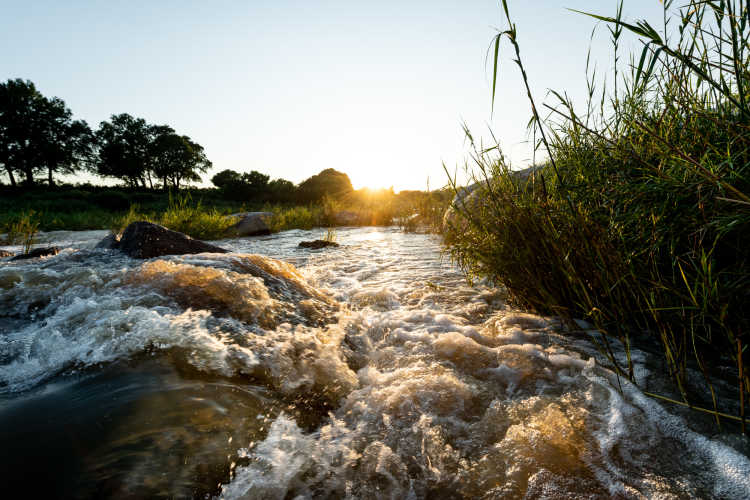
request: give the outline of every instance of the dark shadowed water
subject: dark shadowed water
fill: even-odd
[[[682,412],[655,402],[622,380],[622,388],[587,339],[561,336],[557,321],[509,310],[500,290],[480,285],[471,287],[441,255],[437,238],[380,228],[339,229],[340,248],[317,251],[297,249],[300,240],[320,237],[320,231],[291,231],[267,237],[220,241],[233,254],[208,254],[135,261],[112,251],[92,249],[103,232],[55,233],[47,236],[66,249],[59,255],[37,261],[0,262],[0,462],[4,488],[32,497],[325,498],[750,498],[748,442],[731,427],[722,433],[700,418],[688,425]],[[658,374],[659,360],[635,351],[638,381],[666,392],[668,385]]]

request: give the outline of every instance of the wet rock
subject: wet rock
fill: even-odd
[[[247,212],[229,215],[240,220],[237,223],[227,229],[227,236],[240,236],[238,237],[249,236],[266,235],[271,234],[270,222],[274,214],[271,212]]]
[[[14,255],[13,253],[5,250],[0,250],[0,258],[4,258],[11,257]]]
[[[12,261],[29,259],[42,257],[54,255],[58,254],[60,250],[58,247],[49,247],[47,248],[38,248],[31,251],[27,253],[18,255],[12,258]]]
[[[194,239],[182,233],[170,230],[162,226],[148,222],[132,222],[125,230],[114,248],[119,250],[131,257],[144,259],[166,255],[175,255],[205,253],[227,253],[228,251],[217,246]]]
[[[340,245],[336,242],[324,240],[318,240],[308,241],[304,241],[300,242],[298,246],[302,248],[315,249],[320,249],[328,247],[339,247]]]
[[[119,235],[115,234],[116,233],[111,233],[99,242],[95,247],[97,249],[115,249],[119,243]]]

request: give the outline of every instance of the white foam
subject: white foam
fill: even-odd
[[[253,443],[233,441],[250,463],[234,468],[233,479],[222,487],[221,496],[229,498],[423,498],[428,496],[489,497],[594,497],[661,498],[699,496],[750,498],[750,460],[721,442],[690,430],[688,424],[623,380],[621,395],[617,378],[596,360],[592,344],[557,342],[558,320],[506,310],[500,299],[503,293],[484,287],[468,288],[457,271],[440,260],[437,243],[424,236],[352,228],[338,233],[342,249],[334,253],[296,255],[296,243],[308,233],[297,232],[266,239],[227,240],[232,249],[297,259],[305,265],[299,273],[282,262],[267,262],[243,255],[203,255],[168,258],[156,265],[122,259],[96,261],[96,267],[74,262],[71,253],[41,263],[0,267],[0,303],[14,314],[25,314],[28,303],[39,302],[38,317],[0,337],[0,352],[8,361],[0,365],[4,393],[22,390],[71,367],[92,366],[154,350],[170,350],[172,359],[198,370],[263,383],[277,394],[330,403],[335,409],[319,428],[307,433],[288,414],[275,418],[264,440]],[[306,310],[295,297],[311,297],[320,307],[333,305],[319,290],[328,290],[346,303],[338,315],[292,325],[288,318],[302,318]],[[185,303],[202,284],[191,281],[196,268],[209,271],[213,298],[198,308]],[[240,304],[255,301],[259,311],[271,311],[273,322],[263,323],[234,306],[233,298]],[[658,376],[647,369],[653,362],[646,353],[632,352],[638,379]],[[281,279],[274,290],[242,271],[257,266]],[[180,279],[158,275],[165,272],[186,273]]]

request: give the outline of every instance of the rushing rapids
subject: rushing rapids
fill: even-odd
[[[750,498],[749,442],[732,430],[722,432],[692,415],[690,427],[684,413],[648,398],[633,385],[618,379],[586,338],[562,334],[556,320],[520,313],[505,306],[502,291],[481,285],[469,286],[458,271],[440,257],[439,243],[432,237],[382,229],[339,229],[339,248],[314,251],[297,248],[298,242],[320,236],[314,231],[293,231],[266,237],[218,242],[233,253],[175,256],[139,261],[109,250],[93,249],[102,232],[50,234],[62,253],[34,261],[0,261],[0,469],[8,475],[4,483],[34,496],[87,497],[358,498]],[[666,392],[668,384],[659,378],[657,357],[636,351],[637,379]]]

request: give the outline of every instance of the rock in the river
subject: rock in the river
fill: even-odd
[[[166,255],[175,255],[205,253],[227,253],[228,251],[217,246],[194,239],[182,233],[170,230],[162,226],[148,222],[141,221],[130,223],[114,247],[131,257],[144,259]]]
[[[97,249],[115,249],[119,243],[119,235],[115,234],[116,233],[111,233],[99,242],[95,247]]]
[[[11,257],[14,255],[13,253],[5,250],[0,250],[0,258],[4,258]]]
[[[270,222],[274,214],[271,212],[247,212],[229,215],[240,220],[237,223],[227,229],[227,236],[246,236],[267,235],[271,233]]]
[[[332,241],[323,240],[317,239],[319,240],[308,241],[304,241],[300,242],[298,246],[302,248],[317,249],[328,247],[337,247],[341,246],[337,243]]]
[[[32,250],[28,253],[22,254],[16,256],[11,259],[12,261],[29,259],[47,256],[53,255],[57,255],[60,251],[58,247],[50,247],[46,248],[39,248]]]

